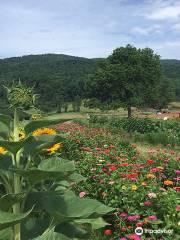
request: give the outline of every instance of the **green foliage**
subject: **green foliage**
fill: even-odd
[[[137,132],[142,134],[145,133],[161,131],[168,131],[179,132],[180,127],[180,123],[179,120],[155,120],[147,118],[133,118],[129,119],[123,118],[117,118],[102,116],[90,115],[90,119],[89,122],[91,123],[95,123],[104,124],[106,123],[113,127],[119,128],[120,129],[121,128],[127,131],[128,132]]]
[[[38,105],[43,110],[48,112],[57,108],[62,98],[64,102],[73,101],[74,97],[78,95],[81,97],[85,97],[84,92],[84,83],[87,78],[88,74],[93,72],[96,69],[97,59],[89,59],[58,54],[46,54],[44,55],[34,55],[19,57],[12,58],[3,60],[0,61],[0,81],[1,85],[7,85],[8,87],[12,85],[12,78],[16,81],[20,78],[23,84],[25,84],[30,87],[34,86],[36,93],[39,94]],[[4,94],[3,89],[0,89],[0,98],[2,102],[2,108],[4,108],[4,102],[7,106],[6,95]]]
[[[34,55],[5,59],[0,61],[0,80],[1,86],[4,85],[11,87],[13,78],[16,82],[20,77],[23,84],[24,83],[30,87],[34,86],[36,93],[40,95],[38,100],[38,104],[42,110],[47,111],[56,110],[60,111],[61,101],[68,102],[73,101],[74,97],[78,95],[82,98],[87,98],[86,94],[84,90],[84,85],[88,77],[88,74],[93,74],[97,67],[97,63],[102,61],[95,59],[90,59],[74,57],[65,55],[48,54],[46,55]],[[180,61],[176,60],[161,60],[161,64],[166,78],[164,78],[162,83],[167,82],[175,95],[175,99],[178,100],[180,91],[180,74],[179,69]],[[7,105],[6,96],[2,88],[0,88],[0,108],[2,112],[7,114]],[[121,86],[117,87],[121,89]],[[166,86],[162,88],[167,88]]]
[[[161,60],[161,62],[164,72],[165,76],[166,76],[169,83],[172,87],[174,90],[176,100],[179,100],[180,98],[180,67],[180,61],[178,60]]]
[[[138,142],[147,142],[153,144],[161,144],[165,145],[170,144],[173,146],[178,145],[180,144],[180,121],[178,120],[156,120],[145,118],[146,119],[138,118],[130,118],[128,119],[124,118],[118,119],[120,118],[110,118],[103,116],[102,117],[94,115],[91,115],[90,118],[89,122],[95,124],[100,124],[100,126],[105,126],[116,132],[122,131],[122,130],[126,132],[133,133],[133,137],[134,141]]]
[[[143,105],[148,106],[156,106],[156,103],[160,96],[160,83],[162,76],[162,71],[160,63],[160,59],[158,55],[154,54],[153,50],[148,48],[142,49],[138,49],[129,45],[125,47],[121,47],[114,50],[112,54],[106,60],[89,79],[87,82],[86,87],[90,98],[95,98],[99,99],[101,103],[106,105],[110,108],[118,108],[119,106],[117,102],[128,109],[128,116],[131,117],[131,107]],[[113,104],[113,107],[111,106],[114,101],[117,104]]]
[[[76,96],[74,99],[73,104],[72,102],[73,110],[73,111],[78,112],[80,112],[80,108],[82,101],[80,97],[81,96]]]

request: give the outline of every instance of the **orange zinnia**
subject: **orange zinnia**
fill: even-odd
[[[152,179],[156,177],[154,174],[149,173],[149,174],[146,175],[146,177]]]
[[[173,185],[173,181],[169,180],[165,180],[167,181],[164,181],[164,185],[168,186]]]

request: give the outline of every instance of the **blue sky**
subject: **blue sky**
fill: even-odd
[[[123,46],[129,43],[137,47],[151,47],[164,58],[173,58],[180,59],[180,0],[0,0],[0,58],[32,54],[51,53],[60,53],[91,58],[96,57],[107,57],[116,47]]]

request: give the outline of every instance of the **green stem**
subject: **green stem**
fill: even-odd
[[[19,123],[17,109],[15,109],[14,114],[14,141],[19,141],[19,130],[18,125]],[[21,192],[21,181],[20,176],[15,173],[14,174],[14,193],[17,194]],[[14,226],[14,240],[21,240],[21,234],[20,223]],[[17,153],[17,154],[13,156],[13,162],[16,167],[19,167],[20,163],[20,152]],[[13,207],[13,213],[15,214],[19,214],[21,211],[20,207],[20,203],[15,203]]]
[[[21,192],[20,181],[20,176],[19,176],[16,174],[14,174],[14,193],[17,194]],[[16,224],[14,227],[14,240],[21,240],[20,228],[20,224]],[[20,203],[16,203],[15,205],[14,203],[13,209],[13,213],[15,214],[19,214],[20,212]]]

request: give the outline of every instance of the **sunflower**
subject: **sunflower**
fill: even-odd
[[[61,146],[61,143],[57,143],[55,144],[49,148],[45,150],[48,152],[48,154],[52,154],[56,152]]]
[[[50,128],[42,128],[38,129],[33,132],[33,136],[48,135],[55,135],[56,133],[56,131],[54,129]]]
[[[0,154],[5,154],[7,151],[4,147],[0,147]]]
[[[19,139],[22,140],[25,138],[25,133],[22,131],[20,131],[19,135]]]

